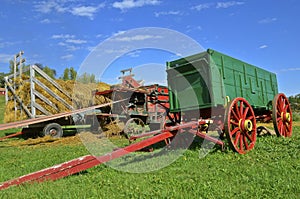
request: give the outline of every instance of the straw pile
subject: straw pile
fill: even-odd
[[[102,96],[93,97],[92,91],[96,89],[100,91],[110,89],[109,85],[101,82],[96,84],[97,83],[93,83],[85,84],[69,80],[70,81],[56,80],[56,81],[71,97],[71,99],[66,96],[65,94],[60,91],[49,82],[43,78],[39,77],[36,77],[37,79],[49,88],[58,96],[66,101],[70,105],[77,109],[105,103],[109,102],[110,100]],[[45,102],[36,96],[36,103],[40,105],[47,111],[51,114],[54,114],[69,111],[69,108],[49,94],[46,90],[36,84],[34,89],[40,93],[53,103],[50,105]],[[29,118],[25,111],[20,109],[21,105],[17,102],[15,106],[12,93],[8,91],[8,95],[11,100],[6,104],[4,121],[5,123],[17,121],[27,119]],[[17,86],[16,91],[16,95],[21,98],[24,105],[30,110],[30,85],[28,76],[23,75],[22,78],[17,78],[15,81]],[[45,115],[40,110],[36,109],[36,115]],[[17,109],[15,114],[15,107],[18,108]]]

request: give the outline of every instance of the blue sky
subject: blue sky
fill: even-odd
[[[300,93],[300,65],[298,64],[300,23],[298,22],[300,6],[300,1],[294,0],[278,0],[220,1],[200,0],[196,1],[146,0],[109,0],[105,1],[57,0],[31,1],[21,0],[1,0],[0,15],[0,72],[8,72],[8,62],[19,50],[24,50],[27,64],[41,63],[55,69],[59,78],[65,67],[73,67],[78,70],[97,45],[113,36],[121,34],[125,31],[137,28],[152,27],[167,28],[184,34],[196,41],[205,49],[211,48],[265,69],[276,73],[280,92],[285,92],[288,96]],[[139,66],[146,66],[150,63],[154,63],[152,71],[137,76],[137,78],[156,80],[153,76],[162,75],[166,61],[170,61],[176,57],[169,53],[157,50],[148,50],[140,51],[129,52],[124,58],[115,60],[103,76],[103,80],[112,83],[120,73],[116,72],[125,68]],[[150,38],[144,37],[139,37],[140,40]]]

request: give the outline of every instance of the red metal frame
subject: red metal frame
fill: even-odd
[[[18,136],[23,134],[23,132],[16,132],[18,133],[11,134],[0,138],[0,141],[2,141],[2,140],[14,137]]]

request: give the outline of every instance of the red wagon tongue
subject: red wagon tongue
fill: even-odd
[[[135,143],[123,148],[118,149],[112,152],[102,156],[97,157],[91,155],[85,156],[57,165],[48,168],[32,173],[19,177],[15,179],[4,182],[0,185],[0,190],[8,188],[11,186],[18,185],[31,182],[42,182],[48,180],[55,180],[77,173],[98,165],[112,160],[123,156],[129,153],[134,152],[161,141],[174,136],[171,132],[164,132],[162,133],[142,141]]]

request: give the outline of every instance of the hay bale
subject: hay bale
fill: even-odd
[[[49,82],[45,79],[41,77],[36,77],[37,79],[49,88],[58,96],[65,100],[69,104],[73,106],[76,109],[87,107],[94,105],[102,104],[108,102],[109,100],[102,96],[98,96],[93,99],[92,91],[97,89],[100,90],[105,90],[110,88],[109,85],[102,82],[97,84],[95,83],[84,84],[82,83],[70,80],[69,81],[57,80],[56,81],[71,97],[71,99],[69,98],[63,93],[56,88]],[[63,112],[70,111],[63,103],[57,100],[47,92],[41,87],[36,84],[35,89],[49,100],[55,105],[53,106],[48,104],[37,97],[35,101],[51,114],[55,114]],[[30,107],[31,100],[30,97],[30,88],[29,77],[23,74],[22,79],[18,78],[15,81],[17,86],[16,91],[17,96],[22,99],[22,102],[31,112]],[[27,119],[29,119],[25,112],[20,110],[21,105],[16,101],[16,115],[15,112],[15,107],[14,100],[10,100],[7,104],[5,110],[5,114],[4,121],[5,123],[17,121]],[[43,113],[36,108],[36,115],[43,115]],[[13,95],[11,92],[8,92],[8,96],[12,99]]]

